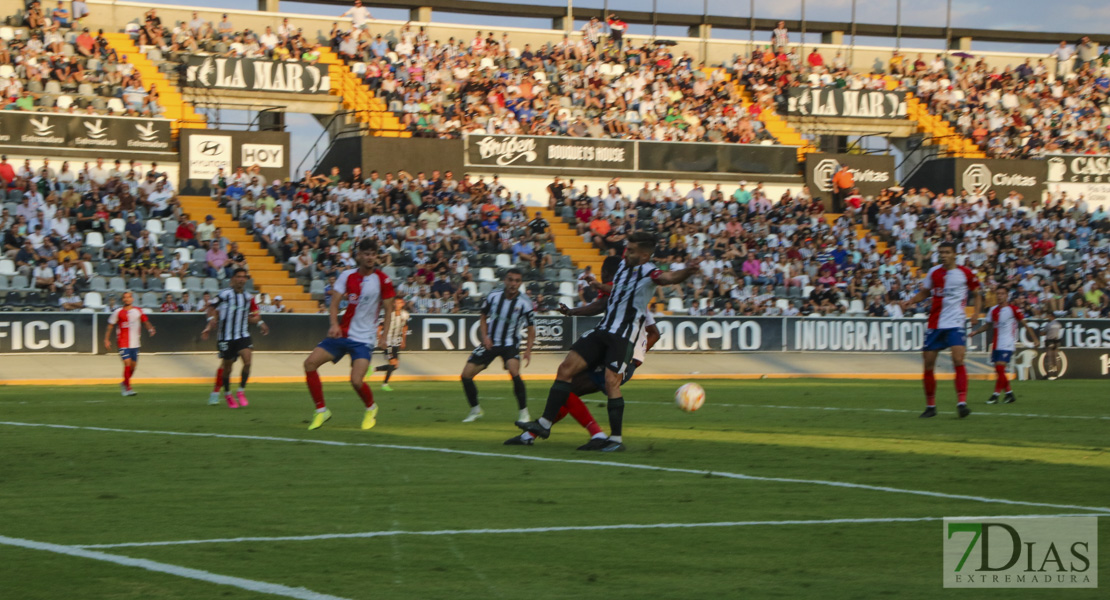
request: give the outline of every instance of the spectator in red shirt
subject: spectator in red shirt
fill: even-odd
[[[166,313],[177,312],[181,312],[181,307],[176,302],[172,293],[166,293],[164,300],[160,308],[160,312]]]
[[[198,246],[195,233],[196,226],[195,222],[189,221],[184,214],[179,219],[179,223],[175,233],[175,239],[178,246],[186,246],[194,248]]]
[[[808,64],[812,67],[823,67],[824,63],[823,58],[816,48],[815,48],[807,58]]]
[[[86,57],[91,57],[95,51],[96,44],[95,39],[91,36],[87,27],[82,30],[81,34],[76,37],[75,46],[78,53]]]

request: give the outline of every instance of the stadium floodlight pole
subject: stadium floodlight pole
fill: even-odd
[[[897,0],[896,7],[896,47],[895,49],[900,51],[900,47],[902,32],[901,12],[902,6],[902,0]]]
[[[852,0],[851,11],[851,38],[848,65],[854,65],[854,48],[856,40],[856,18],[857,0]]]
[[[657,0],[652,0],[652,40],[655,41],[657,34]]]
[[[755,0],[750,0],[749,19],[750,42],[749,47],[749,54],[755,50],[755,37],[754,33],[755,25]]]
[[[805,52],[804,51],[805,47],[806,27],[806,0],[801,0],[801,21],[800,44],[800,49],[798,57],[799,61],[800,65],[804,59]]]
[[[946,54],[951,51],[951,27],[952,5],[952,0],[947,0],[946,23],[946,37],[945,50]]]

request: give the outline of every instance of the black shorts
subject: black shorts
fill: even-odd
[[[599,329],[595,329],[579,339],[572,345],[571,350],[579,354],[587,364],[587,371],[593,371],[599,367],[603,367],[618,373],[624,373],[631,364],[633,359],[634,347],[629,341],[615,334]]]
[[[1061,339],[1045,339],[1044,343],[1045,349],[1058,349],[1060,346]]]
[[[383,348],[383,353],[387,360],[399,360],[400,352],[400,346],[388,346]]]
[[[238,358],[239,354],[242,350],[253,349],[252,338],[248,337],[227,341],[219,341],[217,345],[219,357],[224,360],[234,360]]]
[[[479,345],[469,357],[467,362],[487,367],[498,357],[502,359],[503,365],[507,366],[507,362],[514,359],[519,360],[520,356],[519,348],[516,346],[495,346],[488,350],[483,346]]]

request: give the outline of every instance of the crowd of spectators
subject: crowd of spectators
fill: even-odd
[[[154,117],[161,116],[160,93],[155,84],[145,85],[141,75],[128,60],[110,47],[101,29],[94,34],[81,22],[88,14],[87,6],[80,0],[71,1],[72,11],[65,8],[66,3],[60,0],[54,10],[43,9],[38,1],[31,2],[22,16],[27,29],[4,28],[7,34],[0,36],[0,108],[6,110],[39,111],[73,114],[98,114]]]

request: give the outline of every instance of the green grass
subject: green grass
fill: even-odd
[[[1110,420],[1066,418],[1108,416],[1105,382],[1021,382],[1015,405],[986,406],[991,383],[972,382],[972,417],[956,420],[950,382],[941,382],[940,417],[919,421],[920,387],[912,382],[795,380],[706,383],[708,402],[697,414],[680,413],[669,400],[676,383],[639,382],[626,387],[625,454],[593,455],[574,451],[587,437],[572,420],[556,427],[551,439],[530,448],[501,446],[513,433],[516,409],[508,383],[480,383],[486,417],[475,424],[461,424],[467,406],[456,384],[398,383],[394,393],[375,392],[382,405],[377,429],[360,432],[361,406],[347,386],[325,385],[335,418],[319,432],[305,431],[312,408],[302,385],[251,385],[251,408],[207,407],[205,387],[145,386],[135,398],[120,398],[115,387],[0,388],[0,421],[337,441],[367,445],[338,445],[0,425],[0,535],[65,545],[375,532],[641,524],[1066,513],[1075,511],[792,482],[735,479],[706,472],[830,481],[1042,503],[1110,507]],[[412,598],[932,598],[958,594],[941,587],[941,522],[781,525],[709,528],[466,534],[112,548],[104,552],[310,590],[349,599]],[[0,545],[0,598],[242,599],[274,596],[77,557]],[[978,598],[1100,598],[1099,590],[992,590],[960,593]],[[684,473],[570,462],[575,459],[697,470]],[[379,447],[377,443],[493,453],[489,456]],[[530,384],[533,415],[540,411],[547,386]],[[600,402],[588,402],[603,427],[608,420]],[[543,462],[511,458],[518,455],[559,459]],[[1099,526],[1106,541],[1110,519],[1102,518]]]

